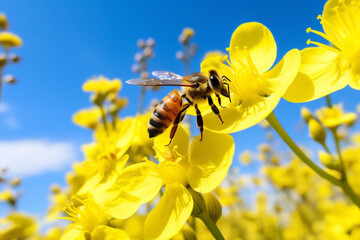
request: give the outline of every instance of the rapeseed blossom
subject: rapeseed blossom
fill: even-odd
[[[319,47],[310,47],[301,51],[302,58],[299,73],[285,95],[284,98],[292,102],[302,102],[314,100],[341,89],[348,85],[355,89],[360,89],[360,2],[352,0],[328,0],[325,5],[322,16],[317,17],[321,20],[324,32],[325,33],[308,28],[306,32],[312,32],[322,37],[330,43],[329,45],[313,41],[309,39],[307,43],[316,45]]]
[[[155,139],[155,143],[154,147],[159,160],[159,165],[148,160],[128,167],[121,172],[114,186],[101,196],[94,196],[97,201],[108,207],[104,210],[111,216],[122,219],[131,216],[143,204],[157,196],[161,188],[165,185],[165,189],[160,201],[147,217],[144,226],[144,239],[167,239],[175,235],[181,228],[190,216],[193,210],[194,202],[191,191],[196,191],[202,193],[208,193],[217,187],[225,177],[231,163],[234,152],[234,144],[231,136],[224,134],[219,134],[205,131],[204,141],[202,143],[198,137],[193,140],[189,149],[189,136],[183,128],[179,126],[178,131],[169,147],[163,147],[168,141],[168,134],[170,129]]]
[[[270,69],[275,62],[277,51],[276,43],[270,30],[260,23],[255,22],[251,22],[240,25],[235,31],[232,36],[228,50],[231,62],[227,60],[228,65],[224,64],[222,58],[218,57],[210,57],[205,59],[201,65],[201,71],[208,74],[210,70],[216,70],[220,75],[230,79],[230,83],[231,103],[225,99],[223,105],[227,107],[219,111],[225,123],[220,124],[217,116],[211,112],[209,107],[205,112],[203,109],[205,127],[212,131],[228,133],[236,132],[252,126],[258,123],[269,115],[276,106],[297,74],[300,63],[300,52],[296,49],[290,50],[277,65]],[[205,104],[199,107],[205,108]]]

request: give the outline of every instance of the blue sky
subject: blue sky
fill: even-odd
[[[138,77],[131,70],[134,60],[134,54],[139,51],[136,45],[137,39],[153,37],[156,41],[155,58],[149,62],[149,70],[166,70],[183,74],[183,64],[175,58],[175,53],[182,48],[178,41],[178,37],[184,27],[191,27],[197,32],[192,41],[199,45],[198,51],[191,63],[191,71],[198,72],[202,57],[209,50],[224,50],[229,44],[232,33],[242,23],[253,21],[261,22],[273,32],[278,48],[278,60],[288,51],[293,48],[305,48],[308,37],[317,38],[306,33],[308,26],[321,31],[321,26],[316,18],[322,11],[325,1],[269,1],[265,0],[243,1],[114,1],[26,0],[0,0],[0,11],[6,14],[10,22],[10,30],[22,37],[24,43],[22,48],[13,50],[22,57],[22,63],[7,67],[5,73],[14,74],[19,82],[16,86],[5,86],[2,99],[4,105],[0,109],[0,149],[4,150],[0,155],[0,164],[6,157],[7,142],[16,148],[25,142],[29,149],[39,148],[42,154],[25,156],[13,164],[20,176],[24,176],[23,193],[19,208],[26,211],[43,215],[48,205],[47,197],[50,183],[64,183],[64,173],[69,170],[72,161],[82,160],[80,145],[91,141],[91,132],[76,126],[71,122],[71,115],[79,109],[90,106],[89,95],[81,91],[82,83],[93,76],[102,74],[110,78],[119,78],[123,80]],[[313,109],[324,104],[324,99],[305,104],[291,104],[282,99],[275,112],[287,130],[300,142],[307,143],[307,129],[299,130],[299,110],[302,105]],[[255,150],[258,143],[263,141],[262,130],[257,126],[234,135],[238,152],[245,149]],[[140,89],[135,86],[124,85],[121,95],[129,98],[130,105],[122,112],[123,116],[136,114],[138,97]],[[347,88],[333,95],[334,103],[345,100],[345,110],[355,110],[356,102],[350,100],[359,94],[351,89]],[[166,88],[152,95],[147,95],[147,102],[155,97],[162,99],[171,88]],[[32,171],[31,165],[41,165],[42,167]],[[244,168],[241,172],[251,171],[251,168]]]

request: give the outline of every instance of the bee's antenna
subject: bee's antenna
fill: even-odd
[[[227,77],[224,75],[222,76],[223,80],[226,80],[230,82],[232,81]]]

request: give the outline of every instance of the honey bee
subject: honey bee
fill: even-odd
[[[220,95],[227,97],[231,103],[229,83],[232,81],[225,76],[220,76],[215,70],[211,70],[208,77],[205,73],[194,73],[184,77],[171,72],[163,71],[156,71],[152,72],[153,76],[158,77],[158,79],[152,78],[141,78],[131,79],[125,82],[132,85],[150,86],[181,86],[182,92],[175,90],[171,91],[156,107],[150,119],[148,126],[148,131],[150,139],[162,133],[172,124],[173,124],[170,134],[170,142],[166,146],[170,145],[175,134],[179,123],[183,120],[187,109],[191,106],[195,106],[197,125],[200,131],[201,136],[200,141],[203,139],[203,119],[197,103],[207,100],[212,110],[219,118],[222,124],[223,122],[219,110],[212,100],[211,94],[214,93],[218,100],[219,106],[224,108],[221,104],[221,100]],[[187,103],[183,104],[183,99],[186,99]]]

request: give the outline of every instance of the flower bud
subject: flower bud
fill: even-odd
[[[182,35],[186,38],[190,38],[194,36],[195,35],[195,31],[191,28],[184,28],[182,32]]]
[[[0,14],[0,27],[3,31],[4,30],[8,28],[8,22],[5,14],[1,13]]]
[[[176,57],[177,59],[181,60],[185,57],[184,56],[183,52],[179,51],[177,52],[176,53]]]
[[[19,186],[21,183],[21,179],[19,178],[15,178],[10,181],[10,185],[14,187]]]
[[[55,194],[62,192],[61,191],[60,185],[59,187],[57,184],[52,184],[50,187],[52,193]]]
[[[340,162],[337,158],[335,158],[331,155],[327,153],[320,151],[319,152],[319,158],[321,162],[322,162],[324,166],[330,169],[335,170],[340,172],[342,169]]]
[[[0,67],[4,66],[6,64],[7,60],[6,55],[2,53],[0,55]]]
[[[137,42],[137,46],[140,48],[144,48],[146,45],[145,41],[143,39],[139,39]]]
[[[308,123],[309,125],[309,131],[310,137],[314,139],[316,141],[321,144],[324,144],[325,142],[326,136],[326,132],[323,126],[316,120],[312,118],[313,119],[310,119]]]
[[[135,61],[140,62],[144,59],[144,57],[142,53],[136,53],[134,57]]]
[[[205,204],[206,206],[206,210],[208,214],[212,219],[214,222],[215,224],[221,216],[222,214],[222,207],[218,199],[211,193],[207,193],[205,194],[204,195]]]
[[[12,53],[11,53],[9,57],[9,58],[13,63],[17,63],[20,62],[21,59],[19,55]]]
[[[310,119],[314,118],[310,110],[304,107],[302,107],[301,110],[301,115],[304,120],[308,123]]]
[[[197,192],[190,187],[188,189],[192,196],[194,204],[193,206],[193,210],[191,215],[194,217],[198,217],[202,215],[206,210],[206,207],[203,195],[201,193]]]
[[[5,75],[3,78],[5,83],[10,84],[16,84],[17,81],[15,77],[11,75]]]
[[[149,47],[151,47],[151,48],[155,46],[155,40],[152,38],[148,38],[146,41],[146,45]]]
[[[144,57],[149,58],[150,58],[154,55],[153,54],[152,48],[148,47],[145,48],[143,54],[144,52]]]

